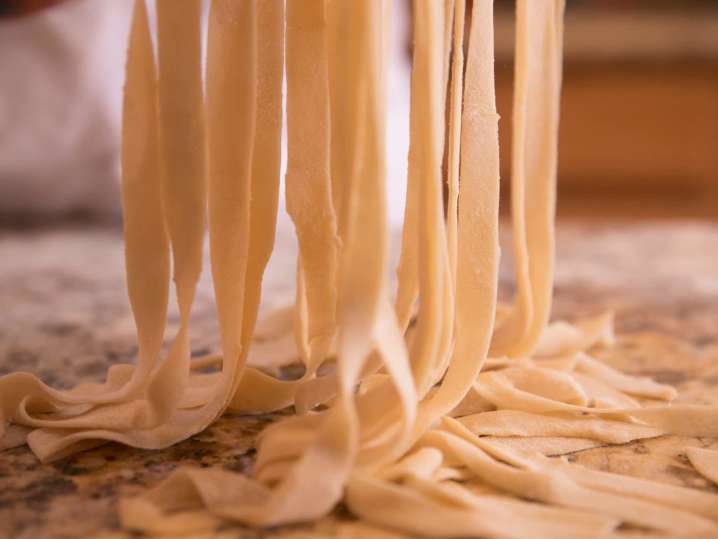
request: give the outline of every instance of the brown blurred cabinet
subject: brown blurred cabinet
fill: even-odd
[[[718,10],[691,12],[628,13],[584,10],[567,13],[564,79],[561,114],[559,176],[562,196],[589,194],[617,199],[664,196],[689,208],[696,204],[698,213],[718,216]],[[497,17],[497,98],[501,125],[502,177],[509,178],[512,80],[511,49],[513,27],[512,14],[498,12]]]

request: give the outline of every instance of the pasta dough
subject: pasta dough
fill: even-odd
[[[718,484],[718,451],[691,447],[686,449],[687,456],[691,463],[699,473],[714,483]]]
[[[154,61],[144,0],[137,0],[129,43],[124,113],[123,183],[128,291],[137,327],[138,365],[114,365],[105,382],[57,392],[25,372],[0,378],[3,446],[17,444],[28,428],[27,443],[46,462],[109,440],[149,449],[166,447],[203,430],[227,409],[260,413],[294,406],[295,414],[266,428],[261,435],[253,478],[217,469],[182,468],[140,498],[122,500],[120,514],[124,527],[151,533],[177,534],[208,531],[230,520],[264,527],[320,518],[342,500],[362,521],[351,533],[381,536],[389,529],[437,537],[600,537],[627,523],[675,535],[697,536],[718,533],[717,495],[589,470],[542,454],[542,449],[578,442],[622,443],[662,435],[718,436],[717,407],[672,405],[674,388],[618,372],[589,355],[589,348],[612,342],[610,314],[574,324],[549,323],[553,283],[555,185],[564,0],[517,0],[517,43],[512,202],[517,294],[511,306],[497,304],[499,175],[498,118],[495,103],[492,0],[475,0],[469,18],[464,0],[414,1],[414,39],[407,197],[396,299],[390,294],[386,199],[386,144],[387,41],[391,26],[390,0],[213,0],[210,14],[206,98],[201,93],[200,1],[158,0],[158,63]],[[296,304],[256,328],[263,272],[273,249],[279,184],[283,68],[286,72],[288,151],[286,199],[299,242]],[[206,223],[222,353],[191,361],[189,351],[190,314],[199,276]],[[267,353],[274,365],[293,360],[292,340],[306,369],[301,379],[288,381],[271,376],[249,355]],[[166,357],[161,358],[171,273],[177,293],[181,324]],[[700,472],[715,481],[715,455],[690,448],[688,456]],[[204,374],[200,368],[213,365],[220,370]],[[447,201],[442,194],[446,168]]]

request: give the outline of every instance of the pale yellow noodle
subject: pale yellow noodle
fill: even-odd
[[[210,13],[205,97],[201,89],[200,0],[158,0],[158,72],[155,66],[144,0],[136,0],[130,37],[123,114],[123,200],[128,291],[138,335],[138,365],[112,365],[105,380],[59,392],[26,372],[0,377],[0,449],[26,443],[41,460],[52,460],[111,440],[146,449],[164,448],[206,428],[228,409],[256,414],[294,406],[295,413],[268,426],[259,437],[253,478],[217,468],[182,467],[153,489],[118,504],[123,527],[152,534],[210,536],[230,521],[266,527],[321,518],[342,501],[362,521],[339,526],[340,537],[390,537],[397,533],[438,537],[481,536],[503,538],[607,537],[626,523],[672,536],[709,537],[718,535],[718,498],[712,493],[594,470],[544,455],[665,435],[718,437],[718,406],[674,404],[675,388],[617,371],[591,355],[590,348],[613,345],[612,312],[573,323],[549,322],[553,284],[555,187],[564,0],[517,0],[512,206],[517,293],[512,306],[498,305],[499,147],[495,97],[493,0],[474,0],[467,30],[465,0],[413,1],[413,52],[407,192],[396,299],[390,296],[386,179],[387,78],[392,9],[390,0],[213,0]],[[288,168],[285,194],[299,243],[296,302],[257,325],[264,271],[274,247],[278,205],[283,69],[287,73]],[[189,319],[200,272],[206,219],[209,224],[210,258],[222,352],[189,361]],[[171,268],[180,310],[180,325],[167,356],[162,358]],[[691,463],[707,480],[718,480],[716,451],[686,448]],[[300,380],[284,380],[269,373],[299,359],[307,368]],[[318,367],[331,358],[334,371],[318,376]]]

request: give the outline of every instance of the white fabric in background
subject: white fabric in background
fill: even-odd
[[[119,183],[120,121],[127,33],[133,4],[132,0],[71,0],[27,17],[0,20],[0,221],[16,218],[51,218],[80,212],[98,215],[119,215],[120,204]],[[404,0],[394,0],[389,89],[387,151],[389,219],[397,227],[403,218],[408,143],[409,65],[407,56],[408,16]],[[154,1],[148,2],[152,27],[155,19]],[[283,199],[281,223],[289,219],[283,212]],[[283,155],[282,182],[286,159]],[[210,3],[203,0],[205,12]]]
[[[56,216],[77,212],[111,214],[119,212],[119,152],[121,95],[124,72],[126,39],[132,3],[128,0],[72,0],[30,16],[0,20],[0,217]]]

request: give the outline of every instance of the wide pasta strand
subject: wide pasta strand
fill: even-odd
[[[241,372],[241,329],[242,295],[239,302],[227,300],[233,297],[236,280],[222,273],[222,264],[237,264],[240,270],[246,266],[246,260],[232,255],[241,254],[242,241],[247,249],[248,222],[243,228],[226,224],[237,212],[223,189],[245,190],[248,205],[249,177],[253,124],[245,122],[246,117],[253,118],[254,88],[253,70],[247,72],[246,65],[234,73],[221,69],[223,77],[216,86],[208,86],[209,119],[210,171],[209,193],[210,201],[210,244],[214,259],[213,267],[218,273],[215,277],[215,286],[224,292],[216,296],[223,341],[223,371],[198,408],[176,408],[185,389],[179,384],[171,385],[175,378],[158,376],[156,387],[148,387],[148,393],[154,401],[165,404],[162,413],[168,417],[149,428],[136,425],[128,428],[109,430],[101,425],[73,432],[42,429],[33,432],[29,444],[44,458],[57,458],[79,441],[106,439],[149,449],[166,447],[205,428],[226,408]],[[216,1],[210,14],[210,37],[208,67],[210,71],[225,62],[228,54],[247,53],[250,60],[254,62],[253,41],[255,17],[224,17],[234,7]],[[179,297],[184,294],[181,307],[188,317],[195,286],[196,261],[191,255],[196,252],[189,248],[176,253],[183,269],[175,271]],[[173,376],[188,377],[184,359],[189,360],[188,341],[185,335],[178,347],[170,349],[170,359],[174,349],[182,367],[171,370]],[[243,89],[246,93],[244,100],[237,101],[247,106],[245,115],[240,107],[232,107],[244,120],[239,122],[218,111],[227,109],[226,98],[235,99]],[[235,129],[244,134],[246,142],[239,145],[243,152],[227,144],[229,131]],[[244,170],[245,182],[234,183],[234,172]],[[190,10],[185,16],[195,16],[198,25],[200,14]],[[179,204],[184,196],[193,197],[179,188]],[[189,222],[176,224],[180,227],[191,226]],[[248,212],[242,212],[241,219],[248,219]],[[249,36],[249,50],[246,46],[245,35]]]
[[[297,286],[297,294],[304,294],[307,312],[306,347],[308,351],[307,369],[311,374],[328,355],[335,333],[336,278],[337,264],[337,227],[332,196],[330,174],[330,135],[327,30],[324,2],[301,1],[289,3],[287,9],[287,142],[288,160],[286,178],[287,210],[294,223],[299,245],[300,278],[303,286]]]
[[[164,331],[168,299],[169,273],[169,247],[161,200],[159,168],[157,88],[157,77],[152,51],[145,2],[137,2],[134,8],[129,40],[123,112],[122,185],[125,235],[126,239],[125,256],[129,297],[138,329],[139,360],[136,368],[130,367],[130,378],[116,387],[112,384],[99,384],[95,391],[62,391],[51,388],[29,373],[14,373],[0,378],[0,438],[7,420],[19,422],[18,414],[21,410],[34,417],[34,410],[77,404],[106,403],[129,400],[142,389],[158,359]],[[32,406],[22,405],[27,400],[34,402]]]
[[[691,447],[686,449],[686,453],[691,463],[698,472],[703,476],[714,483],[718,485],[718,451]],[[718,503],[716,505],[718,508]]]
[[[223,516],[265,525],[315,518],[327,512],[338,500],[357,448],[358,425],[353,402],[353,388],[363,362],[371,350],[370,345],[382,296],[389,291],[383,271],[387,258],[386,247],[377,251],[375,241],[370,249],[345,249],[342,254],[342,274],[339,312],[350,317],[343,326],[345,332],[339,334],[339,397],[317,426],[315,437],[276,488],[271,492],[258,485],[254,485],[241,476],[229,480],[238,485],[220,491],[235,493],[218,500],[207,497],[216,492],[217,477],[187,470],[169,479],[146,501],[125,504],[125,522],[139,526],[138,516],[153,499],[166,508],[172,508],[175,502],[165,500],[175,498],[174,492],[199,492],[205,507]],[[381,24],[376,27],[383,9],[373,4],[342,5],[340,16],[356,21],[354,38],[346,41],[347,56],[356,60],[359,73],[355,73],[346,66],[345,77],[357,77],[351,87],[356,94],[355,101],[364,105],[354,110],[347,110],[359,134],[357,152],[352,156],[356,165],[345,191],[359,202],[349,212],[347,232],[350,237],[358,230],[358,225],[374,221],[374,237],[379,244],[386,239],[385,209],[381,187],[384,154],[381,115],[376,102],[382,97],[377,92],[377,83],[381,78],[376,70],[382,41]],[[352,246],[361,247],[361,242],[352,242]],[[266,436],[263,445],[272,441]],[[283,431],[281,423],[275,431]],[[360,155],[365,158],[360,167]]]
[[[101,406],[87,408],[75,417],[65,414],[56,419],[52,417],[35,418],[24,403],[17,411],[17,420],[36,427],[64,429],[58,432],[39,430],[30,434],[28,441],[44,459],[59,457],[49,440],[62,440],[63,450],[70,447],[76,436],[69,429],[113,429],[112,439],[121,435],[119,431],[136,428],[146,428],[161,424],[167,419],[182,395],[187,374],[186,364],[189,358],[188,342],[186,338],[190,300],[183,302],[180,329],[166,360],[151,373],[157,363],[166,314],[166,283],[168,267],[167,254],[167,229],[164,222],[166,190],[157,183],[163,177],[157,154],[157,110],[156,106],[157,94],[149,33],[144,3],[137,3],[131,33],[133,46],[128,61],[128,100],[124,118],[125,131],[138,129],[145,136],[123,150],[124,202],[129,220],[126,224],[130,237],[127,254],[128,280],[143,355],[137,369],[124,369],[125,375],[108,380],[108,384],[86,396],[80,392],[71,392],[68,400],[52,390],[49,397],[71,402],[97,403]],[[155,264],[144,269],[138,253],[150,254],[148,249],[154,251],[158,257]],[[181,11],[178,17],[191,25],[193,20],[199,26],[199,13],[194,14],[190,11]],[[199,177],[192,177],[188,181],[203,184],[203,171]],[[183,297],[193,296],[193,292],[184,287]],[[197,159],[202,162],[203,150],[200,136],[200,152]],[[145,398],[132,400],[143,389]],[[80,438],[91,438],[79,432]]]
[[[461,114],[463,102],[464,66],[464,39],[465,15],[466,9],[465,0],[455,0],[455,14],[454,19],[451,75],[449,97],[449,119],[447,181],[448,186],[447,201],[447,240],[452,280],[456,282],[457,254],[458,199],[459,187],[460,147],[461,127]]]
[[[554,224],[562,45],[563,1],[533,2],[529,0],[517,0],[517,14],[513,144],[512,151],[512,198],[513,240],[517,289],[515,304],[508,317],[498,328],[492,343],[491,355],[522,356],[532,353],[549,319],[553,289],[554,239]]]
[[[461,141],[461,182],[459,192],[458,253],[456,287],[456,318],[453,356],[444,378],[435,395],[420,404],[420,428],[422,430],[455,407],[463,397],[480,371],[486,356],[492,332],[498,281],[498,201],[499,191],[498,116],[496,112],[493,67],[493,2],[488,0],[474,2],[466,68]]]

